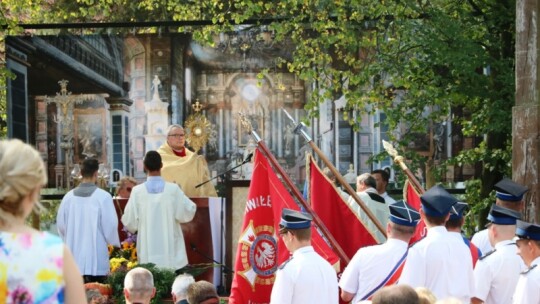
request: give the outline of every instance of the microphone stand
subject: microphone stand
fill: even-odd
[[[198,249],[195,245],[196,244],[190,244],[192,250],[196,252],[196,253],[210,261],[211,261],[215,263],[215,265],[219,265],[222,270],[223,271],[221,272],[225,272],[225,275],[230,274],[234,274],[234,271],[226,265],[217,261],[211,257],[200,251]],[[217,288],[218,294],[223,295],[225,294],[226,290],[226,286],[224,286],[223,281],[223,273],[222,274],[220,278],[220,284]]]
[[[242,161],[243,162],[234,167],[226,171],[219,174],[214,177],[195,186],[195,188],[198,188],[203,185],[221,176],[223,176],[228,173],[241,166],[251,161],[252,157],[253,157],[253,153],[250,153],[246,158],[246,159]]]

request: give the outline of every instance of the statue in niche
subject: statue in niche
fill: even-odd
[[[288,155],[292,153],[292,145],[294,137],[293,128],[291,125],[287,125],[284,135],[285,145],[285,154]]]
[[[152,100],[160,100],[159,93],[159,86],[161,85],[161,81],[159,79],[157,75],[155,75],[153,80],[152,83],[151,90],[153,90],[153,95]]]

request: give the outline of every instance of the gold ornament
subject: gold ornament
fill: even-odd
[[[186,134],[186,140],[190,147],[193,148],[195,153],[196,153],[203,147],[208,143],[209,139],[213,126],[206,118],[201,111],[204,107],[198,100],[192,106],[195,112],[188,117],[185,123]]]

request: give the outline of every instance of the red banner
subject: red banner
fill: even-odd
[[[229,303],[234,304],[261,303],[269,303],[271,291],[275,277],[275,273],[279,265],[289,258],[290,254],[282,241],[278,236],[280,218],[282,209],[287,208],[295,210],[301,210],[285,187],[279,179],[263,154],[256,150],[254,164],[254,169],[246,203],[245,213],[239,240],[235,262],[235,273],[233,278]],[[337,263],[339,259],[313,227],[312,245],[319,254],[333,265]]]
[[[352,258],[359,248],[377,244],[377,242],[372,234],[361,221],[359,217],[342,197],[340,192],[324,174],[313,160],[310,154],[308,157],[309,167],[309,196],[313,210],[317,214],[349,258]],[[357,204],[354,200],[352,204]],[[344,268],[345,264],[340,266]]]
[[[405,192],[404,196],[407,203],[417,210],[420,210],[421,204],[420,195],[416,191],[409,181],[407,180],[405,184]],[[423,238],[427,234],[427,229],[423,220],[420,220],[417,225],[415,233],[411,239],[410,244],[413,244]]]

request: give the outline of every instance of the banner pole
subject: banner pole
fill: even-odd
[[[309,144],[313,150],[330,170],[334,175],[336,179],[345,189],[361,208],[375,225],[380,232],[387,238],[386,230],[372,212],[358,196],[356,192],[345,180],[339,172],[323,153],[315,144],[310,136],[305,132],[303,123],[296,123],[296,122],[285,109],[282,109],[286,115],[291,121],[294,127],[294,133],[301,134],[304,138]]]
[[[330,243],[333,249],[335,250],[341,261],[345,261],[345,264],[349,264],[351,258],[349,258],[317,214],[313,210],[310,205],[306,202],[304,198],[272,153],[271,153],[266,144],[256,132],[252,129],[251,124],[243,114],[239,113],[242,125],[248,130],[255,140],[259,149],[269,161],[282,178],[283,182],[287,185],[296,199],[302,206],[313,218],[314,223],[316,224],[324,236]]]
[[[405,163],[404,158],[404,157],[399,155],[392,145],[392,144],[384,140],[382,140],[384,148],[387,152],[400,167],[404,173],[405,173],[411,184],[414,187],[418,194],[422,195],[425,191],[424,189],[416,177],[410,170]]]

